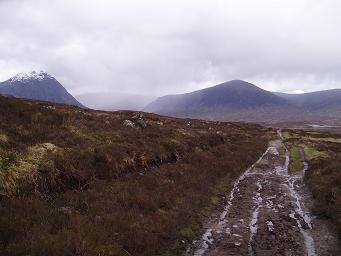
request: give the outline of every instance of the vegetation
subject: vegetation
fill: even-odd
[[[197,235],[204,217],[219,204],[235,179],[262,154],[267,145],[269,131],[257,125],[235,124],[168,118],[150,114],[145,115],[148,125],[147,129],[123,127],[123,121],[132,116],[133,112],[104,112],[80,109],[75,107],[10,98],[0,97],[0,255],[176,255],[182,252],[187,243]]]
[[[286,155],[286,150],[284,146],[281,146],[279,149],[279,153],[280,157],[284,158]]]
[[[302,146],[304,150],[306,160],[309,162],[309,169],[306,173],[305,177],[305,181],[312,193],[315,200],[314,213],[322,217],[330,218],[337,228],[341,239],[341,144],[337,141],[341,140],[341,135],[337,134],[333,134],[326,132],[314,132],[314,133],[307,131],[287,131],[288,136],[286,142],[292,144],[290,145]]]
[[[300,148],[297,146],[291,146],[290,149],[290,160],[289,171],[293,173],[302,170],[303,166],[303,163],[301,159],[300,152]]]
[[[288,139],[288,138],[292,137],[291,133],[288,131],[284,131],[283,130],[282,135],[284,139]]]
[[[305,158],[308,161],[312,161],[314,159],[327,158],[328,156],[329,155],[325,152],[316,150],[313,146],[309,145],[303,145],[304,152]]]

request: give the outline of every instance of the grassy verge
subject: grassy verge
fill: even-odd
[[[303,166],[303,163],[300,156],[300,148],[297,146],[293,145],[291,146],[290,147],[290,157],[289,172],[293,173],[302,170]]]
[[[306,161],[310,161],[314,159],[325,158],[329,157],[327,156],[329,155],[325,152],[320,151],[316,150],[313,146],[307,144],[303,144],[302,146],[304,151]]]
[[[282,134],[284,140],[290,138],[291,136],[289,131],[283,131]]]
[[[283,159],[286,155],[286,150],[284,146],[282,145],[279,149],[279,153],[280,157],[283,157]]]
[[[314,198],[314,204],[313,213],[320,217],[330,219],[335,225],[338,231],[341,240],[341,144],[338,142],[341,140],[341,136],[336,134],[332,134],[325,132],[320,132],[290,131],[290,138],[287,138],[294,147],[302,147],[304,151],[305,157],[309,164],[309,168],[304,179],[306,183],[311,191]]]
[[[331,158],[322,158],[316,159],[310,162],[310,168],[309,172],[305,175],[305,181],[308,186],[312,192],[315,199],[314,213],[322,217],[326,217],[331,219],[331,220],[337,227],[340,239],[341,239],[341,147],[338,153]]]
[[[267,146],[268,131],[257,125],[235,124],[168,118],[150,114],[145,115],[148,125],[147,129],[123,127],[123,121],[132,116],[133,112],[108,112],[94,111],[59,105],[54,110],[45,106],[49,103],[29,101],[0,97],[0,255],[139,255],[143,256],[160,255],[180,255],[187,243],[197,235],[201,228],[202,219],[218,205],[222,197],[230,188],[232,182],[250,165],[259,158]]]

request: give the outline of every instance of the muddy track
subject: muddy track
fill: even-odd
[[[217,217],[212,217],[205,225],[206,231],[199,240],[195,241],[188,249],[185,255],[205,256],[236,255],[291,255],[295,256],[306,255],[310,256],[319,255],[341,255],[338,247],[336,234],[327,222],[313,217],[309,211],[312,200],[303,182],[303,176],[309,165],[304,161],[304,168],[301,172],[294,175],[288,175],[289,154],[287,150],[285,158],[279,155],[279,148],[284,144],[279,140],[272,142],[263,156],[236,181],[232,190],[227,197],[227,202],[223,212]]]

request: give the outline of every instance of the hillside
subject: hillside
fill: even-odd
[[[153,114],[145,114],[147,129],[123,126],[123,122],[135,113],[126,111],[116,112],[95,111],[66,105],[4,97],[0,96],[0,255],[146,255],[176,255],[181,253],[189,242],[200,232],[202,220],[214,209],[223,206],[224,196],[231,188],[231,184],[244,170],[258,159],[267,146],[269,131],[257,125],[237,124],[163,117]]]
[[[0,84],[0,94],[9,95],[20,98],[32,99],[41,100],[72,105],[83,107],[85,107],[77,101],[55,78],[43,71],[37,72],[34,71],[29,73],[21,73],[1,83]]]
[[[235,80],[190,93],[177,95],[170,95],[159,98],[148,105],[145,109],[146,111],[170,116],[181,117],[201,118],[209,120],[232,121],[237,121],[261,123],[273,123],[306,121],[315,122],[333,119],[341,117],[341,90],[332,90],[298,95],[279,93],[273,93],[262,89],[252,84],[238,80]]]
[[[320,91],[315,92],[299,94],[295,94],[275,93],[275,94],[287,100],[292,104],[310,111],[320,111],[337,110],[341,110],[341,89],[334,89],[330,90]]]
[[[234,80],[229,82],[223,83],[215,86],[190,93],[178,95],[170,95],[159,98],[147,106],[145,110],[148,111],[166,114],[171,114],[180,115],[190,113],[198,114],[207,112],[208,113],[226,109],[226,108],[238,110],[245,110],[256,107],[269,107],[267,106],[275,107],[279,106],[281,107],[287,105],[286,100],[260,88],[259,88],[252,84],[239,80]]]

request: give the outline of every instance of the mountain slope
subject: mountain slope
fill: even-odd
[[[173,116],[186,117],[191,117],[220,120],[243,121],[255,121],[257,120],[256,116],[252,117],[252,116],[256,109],[262,112],[264,117],[272,113],[263,113],[270,109],[273,111],[280,109],[291,107],[290,103],[285,99],[265,90],[261,89],[254,85],[240,80],[232,80],[232,81],[224,83],[208,88],[190,93],[178,95],[170,95],[158,98],[157,100],[148,105],[145,109],[147,111]],[[272,119],[272,117],[268,117],[265,119]]]
[[[326,110],[335,109],[341,109],[341,89],[334,89],[330,90],[320,91],[315,92],[299,94],[274,93],[277,95],[289,101],[290,103],[308,110],[322,111]]]
[[[172,116],[198,118],[210,120],[229,121],[236,121],[264,123],[299,122],[305,121],[310,122],[331,120],[341,118],[341,90],[339,89],[300,94],[295,94],[275,93],[264,90],[252,84],[239,80],[235,80],[205,89],[185,94],[164,96],[159,98],[147,106],[145,110],[151,112]]]
[[[52,102],[78,106],[81,107],[85,107],[75,99],[55,78],[48,74],[42,71],[38,72],[33,71],[29,73],[20,73],[6,81],[0,83],[0,94],[6,95],[10,95],[15,97],[48,101]]]

